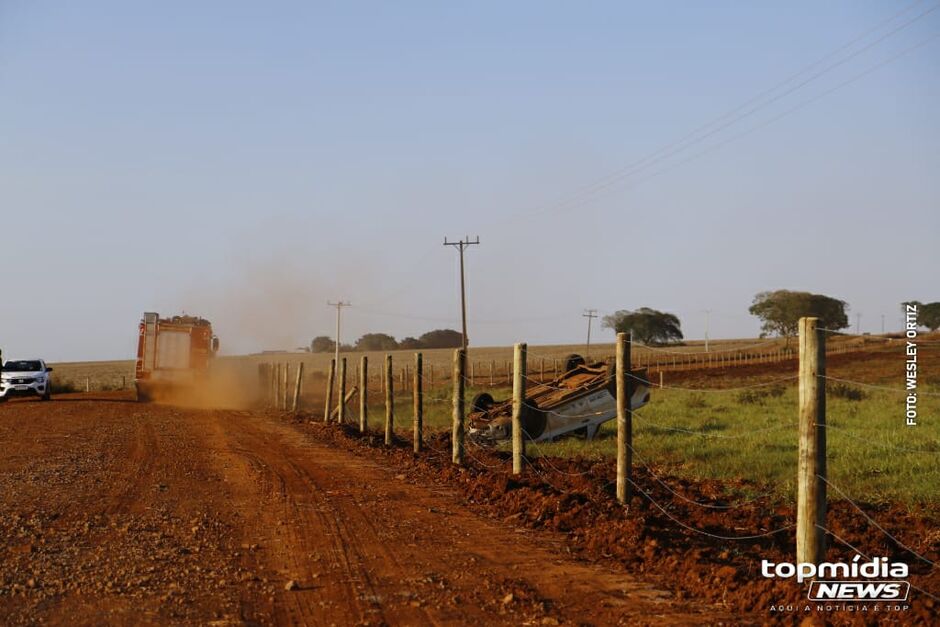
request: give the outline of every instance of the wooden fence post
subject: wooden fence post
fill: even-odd
[[[385,445],[391,445],[393,441],[394,405],[394,376],[392,358],[392,354],[387,354],[385,362],[385,373],[386,377],[385,394],[386,415],[385,422]]]
[[[367,430],[367,421],[368,377],[368,357],[364,354],[361,358],[360,368],[359,383],[360,388],[359,393],[359,432],[364,434]]]
[[[475,362],[470,361],[470,378],[469,382],[471,387],[475,385]]]
[[[526,378],[527,364],[527,343],[516,343],[514,349],[514,365],[512,411],[512,458],[513,474],[518,475],[522,473],[522,465],[525,448],[525,444],[523,428],[523,415],[525,411]]]
[[[616,487],[616,497],[619,502],[629,504],[632,494],[632,488],[630,484],[632,477],[632,410],[630,402],[633,388],[632,379],[629,372],[631,355],[631,342],[627,333],[617,333],[616,360],[617,454]]]
[[[545,379],[545,360],[544,358],[540,358],[540,383],[544,383]]]
[[[337,422],[341,425],[345,424],[346,420],[346,385],[347,363],[346,357],[342,357],[340,362],[339,379],[339,392],[337,416]]]
[[[490,364],[489,375],[489,384],[491,387],[494,386],[495,360],[491,360]]]
[[[415,354],[415,364],[413,384],[414,418],[413,431],[413,453],[420,453],[422,446],[423,414],[423,383],[422,379],[423,363],[422,354],[419,352]]]
[[[327,381],[325,405],[324,423],[329,423],[330,419],[330,415],[332,408],[332,403],[333,391],[336,368],[336,362],[333,358],[330,363],[330,367]]]
[[[284,367],[284,377],[283,381],[282,402],[282,410],[287,411],[288,409],[289,390],[290,384],[290,364],[285,362]]]
[[[466,350],[459,348],[454,351],[453,378],[453,401],[452,424],[452,463],[459,465],[463,465],[464,449],[464,405]]]
[[[274,362],[268,365],[268,376],[269,374],[268,387],[269,402],[270,407],[276,409],[277,405],[277,381],[278,383],[277,374],[277,366]]]
[[[822,330],[817,329],[818,318],[813,317],[804,317],[799,320],[799,442],[796,562],[818,564],[825,559],[826,488],[825,377],[825,336]]]
[[[292,402],[292,406],[291,408],[294,413],[298,412],[300,403],[300,396],[304,366],[304,362],[301,361],[298,365],[297,370]]]
[[[272,383],[273,387],[272,391],[273,399],[273,410],[280,410],[280,392],[281,386],[280,382],[281,376],[281,364],[279,363],[272,364],[273,371],[273,381]]]

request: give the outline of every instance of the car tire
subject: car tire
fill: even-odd
[[[494,404],[494,399],[489,393],[483,392],[473,396],[470,405],[470,411],[474,413],[486,411],[490,409]]]
[[[580,366],[585,364],[585,359],[581,356],[577,354],[569,354],[565,359],[565,373],[569,372]]]
[[[51,399],[51,393],[48,392],[40,396],[40,401],[50,401]]]
[[[526,437],[531,440],[535,440],[543,434],[547,426],[547,417],[546,412],[530,405],[524,404],[522,414],[522,426]]]

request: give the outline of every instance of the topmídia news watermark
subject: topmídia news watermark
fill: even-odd
[[[906,304],[906,371],[906,389],[907,393],[906,400],[905,422],[906,426],[917,426],[917,350],[918,304]]]

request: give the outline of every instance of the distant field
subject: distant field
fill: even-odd
[[[60,385],[69,384],[84,391],[86,382],[92,391],[120,389],[123,381],[129,388],[133,384],[135,360],[85,362],[64,362],[52,364],[55,369],[55,378]],[[216,361],[220,367],[242,369],[246,372],[255,372],[259,363],[288,363],[292,370],[302,361],[308,376],[314,379],[328,371],[333,353],[271,353],[221,357]],[[471,347],[468,352],[468,370],[471,366],[477,379],[488,382],[490,368],[495,367],[495,376],[507,381],[507,371],[513,357],[513,346],[500,347]],[[546,375],[551,373],[554,359],[560,365],[568,354],[575,353],[584,355],[586,347],[582,344],[564,345],[529,345],[529,372],[536,375],[544,364]],[[737,351],[750,354],[780,350],[786,345],[783,339],[745,339],[713,340],[709,342],[709,352],[717,354]],[[704,341],[689,341],[682,345],[651,349],[640,345],[635,346],[633,351],[635,362],[646,363],[664,355],[704,353]],[[453,361],[453,349],[422,349],[425,370],[435,368],[435,381],[449,376]],[[383,372],[386,352],[380,351],[344,353],[350,372],[354,372],[362,356],[368,356],[370,372],[376,373]],[[389,352],[393,357],[396,377],[402,368],[413,366],[415,351],[398,350]],[[615,346],[611,343],[591,345],[591,358],[604,359],[613,355]],[[862,344],[858,339],[849,341],[837,338],[832,342]],[[795,341],[791,341],[791,348],[795,347]]]
[[[56,390],[64,391],[83,391],[87,389],[91,391],[103,391],[118,390],[124,387],[133,387],[135,363],[134,359],[115,361],[81,362],[63,362],[49,364],[54,368],[52,378]]]

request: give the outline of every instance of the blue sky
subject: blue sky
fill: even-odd
[[[229,352],[296,346],[333,329],[327,300],[346,299],[346,340],[374,330],[402,337],[458,323],[456,252],[441,245],[445,236],[480,235],[482,244],[467,252],[471,345],[579,342],[584,332],[583,307],[610,311],[648,306],[676,312],[688,337],[702,337],[707,309],[711,309],[711,337],[754,336],[760,326],[746,311],[756,291],[780,288],[816,290],[847,300],[868,332],[899,325],[901,299],[939,300],[940,237],[940,37],[897,57],[940,31],[938,2],[535,2],[465,3],[33,2],[0,1],[0,262],[7,280],[0,310],[0,342],[6,354],[70,360],[132,357],[141,311],[198,313],[211,319]],[[658,151],[853,41],[858,40],[771,96],[838,62],[837,67],[698,143],[593,195],[577,191]]]

